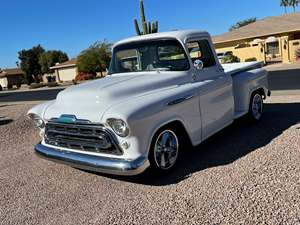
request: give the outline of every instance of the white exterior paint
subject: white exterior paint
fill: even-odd
[[[0,80],[0,84],[2,88],[7,88],[8,85],[8,81],[6,77],[1,77]]]
[[[76,66],[74,67],[69,67],[61,68],[57,69],[57,72],[59,76],[60,81],[64,82],[67,81],[71,81],[76,78],[77,72],[77,68]]]
[[[126,138],[116,137],[120,143],[127,141],[131,146],[127,149],[123,149],[125,154],[113,157],[127,160],[132,160],[142,156],[148,158],[151,140],[157,130],[164,125],[173,121],[180,121],[188,133],[193,145],[198,144],[232,122],[236,118],[247,113],[252,91],[262,88],[267,94],[267,72],[261,68],[259,63],[246,63],[227,65],[223,68],[218,62],[215,51],[213,51],[217,64],[207,69],[199,70],[195,69],[190,58],[190,70],[181,72],[167,71],[156,71],[115,74],[99,80],[87,82],[67,89],[59,93],[56,100],[32,108],[29,113],[37,114],[46,121],[59,117],[64,114],[74,115],[79,119],[89,120],[93,123],[101,123],[110,129],[106,123],[108,118],[120,118],[127,122],[131,132]],[[130,42],[170,37],[179,40],[187,51],[185,44],[187,40],[200,38],[209,40],[211,47],[213,47],[209,34],[205,32],[193,31],[178,31],[174,32],[161,33],[131,38],[118,42],[115,46]],[[111,155],[102,153],[88,153],[78,150],[59,148],[64,150],[99,156],[111,157]],[[180,104],[168,105],[171,101],[186,98]],[[52,147],[43,142],[42,142],[44,146]]]

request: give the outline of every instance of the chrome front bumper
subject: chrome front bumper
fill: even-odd
[[[143,172],[148,168],[150,164],[147,158],[141,157],[131,161],[110,158],[91,155],[79,153],[68,151],[64,151],[53,148],[48,147],[38,143],[35,147],[35,151],[37,155],[48,160],[49,160],[63,164],[69,165],[69,166],[85,170],[103,173],[116,175],[131,176],[139,174]]]

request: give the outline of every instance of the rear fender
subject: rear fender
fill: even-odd
[[[232,75],[233,79],[233,89],[234,93],[235,111],[238,112],[248,112],[248,109],[251,96],[254,92],[260,89],[262,89],[264,93],[264,96],[267,96],[268,91],[268,87],[267,72],[266,70],[259,68],[260,69],[256,69],[248,71],[243,72],[238,74]]]

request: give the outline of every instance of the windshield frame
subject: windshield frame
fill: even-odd
[[[127,50],[134,49],[140,47],[144,45],[153,46],[160,47],[160,45],[155,43],[160,43],[167,42],[174,43],[174,46],[178,46],[182,51],[182,53],[187,64],[186,68],[182,70],[164,70],[164,72],[181,72],[188,71],[191,69],[191,65],[189,55],[187,54],[185,45],[179,40],[175,38],[160,38],[156,39],[152,39],[137,41],[124,43],[114,46],[112,53],[112,56],[108,72],[109,75],[117,74],[130,73],[141,73],[147,72],[160,71],[159,69],[155,70],[143,70],[124,72],[114,72],[113,69],[115,61],[116,53],[123,50]],[[157,50],[156,53],[158,54]]]

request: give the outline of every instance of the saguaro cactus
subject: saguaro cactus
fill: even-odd
[[[136,18],[134,20],[134,25],[137,35],[144,35],[153,33],[157,33],[158,31],[158,21],[152,22],[147,22],[146,19],[145,15],[144,6],[143,0],[140,0],[140,16],[141,18],[142,32],[139,26],[138,22]]]

